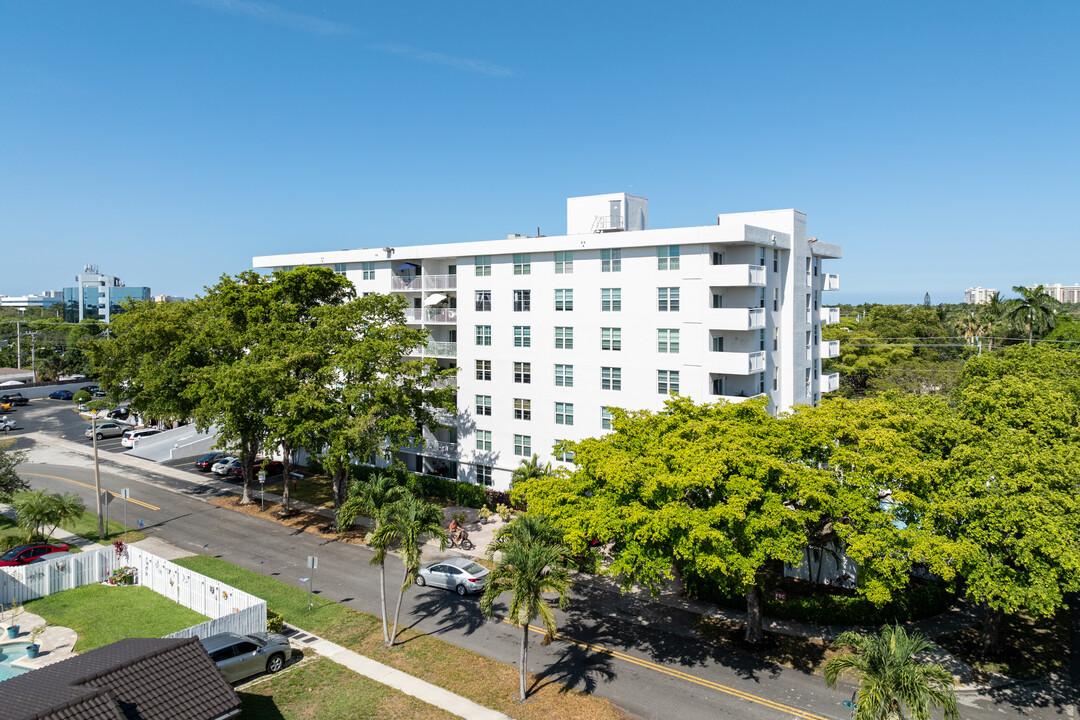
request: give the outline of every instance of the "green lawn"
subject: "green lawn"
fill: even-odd
[[[458,717],[420,700],[353,672],[329,660],[317,657],[312,660],[265,681],[256,683],[240,692],[243,720],[303,720],[318,718],[348,718],[358,720],[448,720]]]
[[[140,531],[132,529],[115,520],[110,518],[106,528],[106,540],[101,540],[98,535],[98,523],[96,513],[85,509],[81,516],[61,525],[62,528],[95,542],[102,544],[110,544],[117,539],[121,539],[126,543],[136,542],[145,539],[146,535]],[[119,506],[114,505],[114,509]]]
[[[333,508],[333,497],[332,482],[329,476],[323,475],[318,475],[298,479],[295,489],[290,485],[290,499]],[[283,491],[282,475],[268,478],[264,488],[266,492],[281,495]],[[252,484],[253,491],[257,494],[261,487],[257,481]]]
[[[286,622],[316,634],[368,657],[521,720],[547,720],[552,717],[567,720],[614,720],[625,716],[606,700],[575,691],[568,691],[556,682],[541,681],[525,703],[517,703],[518,669],[514,666],[497,662],[431,636],[406,629],[399,633],[399,646],[389,651],[383,644],[380,619],[315,595],[313,610],[308,611],[308,593],[304,590],[208,556],[195,556],[176,560],[178,564],[265,599],[269,609],[281,613]],[[315,713],[290,717],[325,717]],[[411,621],[403,616],[405,625]]]
[[[48,624],[72,628],[79,635],[74,651],[83,652],[106,645],[121,639],[136,637],[160,637],[206,621],[207,618],[168,599],[148,588],[136,586],[87,585],[82,587],[57,593],[25,604],[25,609],[44,618]]]

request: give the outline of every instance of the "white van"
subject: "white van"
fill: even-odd
[[[135,439],[141,439],[158,434],[162,431],[155,428],[141,428],[125,431],[121,439],[121,443],[124,447],[133,448],[135,445]]]

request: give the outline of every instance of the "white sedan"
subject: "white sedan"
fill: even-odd
[[[416,583],[421,586],[429,585],[454,590],[460,595],[482,591],[489,571],[485,568],[470,558],[454,557],[425,566],[418,571]]]
[[[218,475],[227,475],[233,467],[239,467],[241,463],[238,457],[234,456],[226,456],[217,461],[212,467],[212,471]]]

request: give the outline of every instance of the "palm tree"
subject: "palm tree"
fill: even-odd
[[[538,454],[533,453],[531,460],[522,460],[517,468],[512,472],[511,481],[512,485],[521,480],[549,477],[553,473],[550,462],[543,465],[539,464]]]
[[[1052,329],[1054,322],[1059,302],[1046,293],[1043,286],[1039,285],[1033,289],[1015,285],[1012,289],[1020,294],[1020,298],[1014,299],[1007,302],[1003,318],[1009,321],[1021,324],[1027,329],[1029,346],[1033,344],[1034,333],[1037,329],[1041,332],[1045,329]]]
[[[835,688],[840,675],[850,673],[859,677],[859,687],[853,720],[902,720],[909,717],[913,720],[930,720],[933,708],[943,708],[945,720],[959,720],[953,676],[940,665],[920,662],[913,656],[932,647],[931,643],[919,634],[908,635],[903,627],[885,625],[878,636],[863,636],[851,631],[844,632],[837,639],[838,644],[850,647],[854,650],[833,658],[823,667],[828,688]]]
[[[568,550],[562,545],[561,534],[543,518],[525,514],[499,530],[487,553],[489,560],[494,560],[496,552],[500,554],[494,569],[488,576],[480,606],[486,616],[494,617],[494,602],[503,592],[510,591],[513,595],[509,608],[508,618],[511,623],[522,628],[519,668],[519,699],[523,701],[526,697],[528,638],[531,621],[540,616],[549,639],[553,637],[557,629],[554,613],[544,594],[558,593],[558,608],[563,609],[568,605],[568,594],[571,583],[568,570],[565,566]]]
[[[439,538],[441,550],[445,549],[446,534],[442,526],[444,516],[441,507],[406,493],[400,500],[390,506],[377,530],[369,535],[369,542],[376,550],[377,556],[384,558],[389,546],[396,544],[404,566],[404,572],[396,605],[393,627],[386,639],[386,647],[392,647],[395,642],[403,596],[405,592],[415,581],[421,562],[424,537]]]
[[[391,505],[404,497],[406,491],[397,481],[395,477],[387,473],[380,473],[372,477],[366,482],[356,482],[349,488],[349,495],[338,511],[338,529],[351,527],[356,517],[362,513],[373,519],[374,529],[367,537],[367,541],[376,551],[370,562],[379,565],[380,575],[380,595],[382,623],[385,643],[389,646],[391,642],[387,619],[385,588],[385,558],[390,544],[375,536]],[[382,542],[382,546],[376,545],[375,541]]]
[[[1000,293],[995,292],[989,296],[988,302],[983,305],[979,311],[979,318],[982,323],[981,331],[985,330],[988,340],[988,346],[989,352],[993,350],[994,339],[993,335],[995,323],[1000,323],[1004,315],[1006,308],[1006,304],[1001,298]]]

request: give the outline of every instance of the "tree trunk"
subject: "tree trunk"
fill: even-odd
[[[381,609],[382,627],[384,635],[384,643],[389,647],[391,643],[388,627],[386,606],[385,589],[385,562],[379,564],[380,574],[380,595]]]
[[[405,584],[408,578],[410,568],[406,567],[403,576],[402,584],[399,590],[399,596],[396,605],[394,621],[387,647],[392,647],[396,639],[396,635],[398,627],[398,623],[402,601],[405,590]]]
[[[519,683],[520,695],[519,700],[523,702],[526,698],[527,687],[526,689],[527,675],[527,649],[529,628],[527,622],[522,629],[522,634],[520,654],[520,679]]]
[[[252,480],[254,473],[254,466],[256,451],[255,442],[246,441],[241,444],[241,463],[243,475],[243,492],[241,502],[242,506],[254,503],[252,492]]]
[[[1000,628],[1003,617],[1003,612],[989,608],[983,620],[982,630],[980,640],[980,649],[983,656],[988,658],[997,656],[1000,650]]]
[[[348,462],[339,464],[332,472],[332,488],[335,512],[335,524],[338,524],[337,512],[346,499],[347,490]],[[339,526],[337,528],[339,532],[345,530]]]
[[[282,442],[281,446],[283,451],[282,470],[282,480],[283,484],[282,499],[282,512],[287,513],[290,509],[290,491],[289,486],[291,475],[291,449],[287,442]]]
[[[1070,616],[1071,640],[1070,660],[1070,675],[1074,688],[1080,688],[1080,593],[1073,592],[1066,595]]]
[[[762,591],[760,586],[754,585],[746,592],[747,607],[745,637],[745,641],[752,644],[761,643],[764,639],[762,621],[763,610]]]

